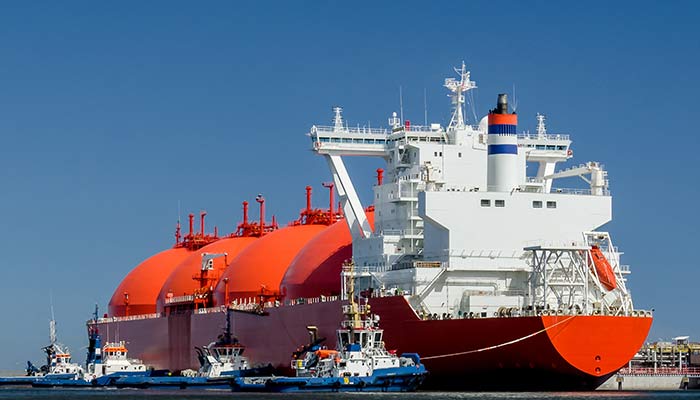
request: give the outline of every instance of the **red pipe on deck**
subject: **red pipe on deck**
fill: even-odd
[[[383,175],[384,171],[381,167],[376,170],[377,174],[377,185],[380,186],[383,184]]]
[[[204,236],[205,230],[205,216],[207,215],[206,211],[201,211],[200,214],[200,232],[201,236]]]
[[[261,195],[256,196],[256,200],[260,205],[260,232],[262,236],[264,229],[265,218],[264,213],[265,209],[264,205],[265,201],[264,197]]]
[[[247,201],[243,201],[243,224],[246,225],[248,224],[248,207],[249,203]]]
[[[194,221],[194,214],[190,213],[188,217],[189,217],[189,237],[193,237]]]
[[[310,186],[306,186],[306,211],[311,211],[311,203],[312,187]]]
[[[329,197],[330,195],[329,203],[329,207],[330,221],[331,223],[335,222],[334,201],[334,183],[330,182],[332,183],[323,183],[322,185],[327,188],[329,189]]]

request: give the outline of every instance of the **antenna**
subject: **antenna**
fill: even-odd
[[[470,106],[474,119],[475,123],[479,122],[477,115],[475,98],[474,91],[469,91]]]
[[[50,301],[51,303],[50,308],[51,312],[50,329],[50,343],[51,345],[55,345],[57,340],[56,329],[56,325],[54,313],[53,301],[52,297],[52,293],[50,291]]]
[[[475,82],[470,80],[470,71],[466,71],[466,66],[463,60],[461,69],[454,68],[455,72],[459,75],[459,82],[454,78],[449,78],[445,79],[444,86],[453,93],[447,96],[451,96],[454,110],[448,129],[463,129],[465,125],[462,107],[465,101],[464,93],[477,87]]]
[[[178,224],[180,223],[181,219],[181,202],[179,199],[177,203],[177,208]]]
[[[518,106],[518,102],[516,94],[516,87],[514,83],[513,86],[513,100],[511,108],[513,113],[517,113],[516,112]]]
[[[333,109],[334,116],[333,121],[334,127],[334,131],[338,131],[343,130],[343,122],[342,111],[342,107],[336,106]]]
[[[424,126],[428,127],[428,118],[427,99],[427,90],[428,89],[424,88]]]
[[[402,85],[399,86],[400,102],[400,117],[401,123],[402,125],[404,120],[403,105],[402,87]]]
[[[542,137],[546,136],[546,134],[545,115],[538,113],[537,112],[536,117],[538,122],[537,129],[537,133],[538,137],[542,138]]]

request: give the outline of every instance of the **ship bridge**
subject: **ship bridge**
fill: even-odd
[[[389,158],[391,149],[396,145],[412,143],[431,143],[452,144],[444,127],[439,124],[431,124],[427,126],[415,125],[400,120],[396,117],[396,113],[388,120],[392,128],[349,127],[344,124],[341,107],[334,107],[334,126],[313,125],[307,135],[311,138],[313,151],[320,155],[357,156]],[[527,162],[539,162],[544,166],[540,178],[553,172],[552,167],[559,162],[565,162],[574,155],[570,147],[572,142],[568,134],[547,134],[544,122],[544,115],[538,114],[538,125],[536,134],[522,133],[517,135],[517,141],[518,147],[524,149]],[[485,143],[485,130],[483,126],[477,125],[464,125],[460,128],[480,135],[480,142]]]
[[[439,124],[432,124],[428,126],[420,126],[400,123],[395,113],[389,120],[391,128],[349,127],[343,124],[341,107],[334,107],[334,126],[313,126],[308,134],[311,138],[313,149],[317,154],[324,155],[353,156],[371,156],[389,158],[390,149],[397,144],[404,144],[410,142],[443,143],[448,142],[444,128]],[[478,125],[472,128],[478,130]]]

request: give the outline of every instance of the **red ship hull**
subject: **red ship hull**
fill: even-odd
[[[421,320],[403,297],[371,298],[372,311],[381,317],[381,326],[385,331],[386,347],[400,352],[415,352],[420,355],[430,374],[425,387],[444,389],[477,390],[590,390],[598,386],[628,361],[643,344],[652,323],[651,317],[578,316],[555,316],[434,320]],[[246,354],[253,364],[269,364],[282,369],[288,368],[292,351],[309,341],[306,326],[315,325],[329,347],[335,346],[335,331],[343,317],[339,301],[269,308],[266,316],[237,311],[232,312],[232,327],[235,334],[246,347]],[[100,331],[109,336],[117,335],[129,343],[130,354],[157,368],[178,370],[197,367],[195,346],[201,346],[215,340],[224,325],[224,313],[187,313],[158,318],[125,321],[100,322]]]

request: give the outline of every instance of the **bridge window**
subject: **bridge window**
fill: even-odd
[[[557,146],[557,150],[566,150],[566,146],[565,146],[559,145],[561,146]]]
[[[553,209],[557,208],[557,204],[556,201],[547,201],[546,206],[547,204],[547,208],[552,209]]]
[[[489,199],[481,199],[481,201],[480,203],[482,207],[490,207],[491,205],[491,203]]]
[[[535,208],[542,208],[543,204],[542,205],[542,201],[533,201],[532,203],[532,207]]]
[[[460,151],[458,154],[459,159],[460,158],[462,157],[462,153]]]
[[[495,207],[505,207],[505,200],[495,200]]]

